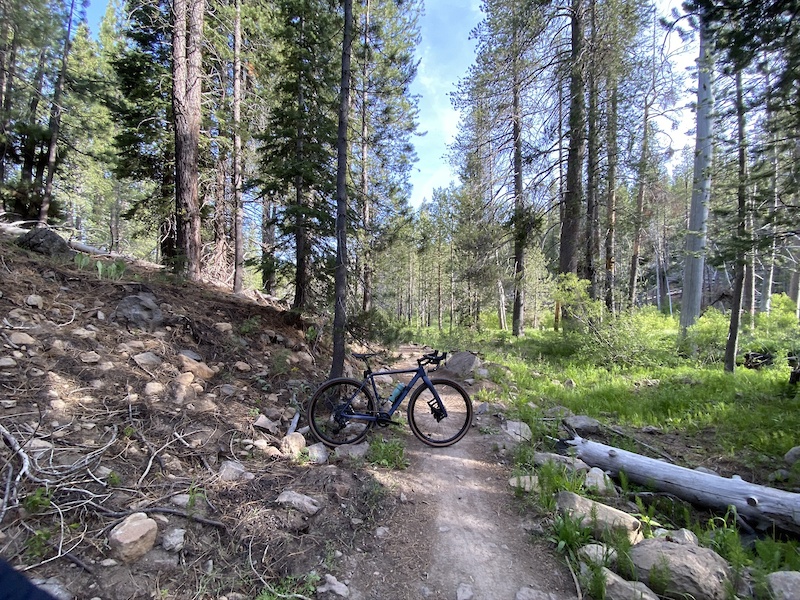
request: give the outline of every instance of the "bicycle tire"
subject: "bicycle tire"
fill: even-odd
[[[357,412],[371,414],[375,414],[375,402],[370,392],[360,381],[350,378],[336,378],[324,382],[313,395],[307,410],[307,419],[310,429],[315,437],[328,446],[336,446],[360,442],[374,425],[374,421],[348,418],[348,413]]]
[[[431,382],[438,394],[447,412],[447,418],[437,418],[436,412],[435,399],[430,389],[424,385],[415,390],[409,402],[407,411],[410,428],[416,437],[425,444],[435,447],[443,447],[452,445],[464,437],[472,424],[473,410],[471,399],[462,386],[451,380],[434,378]]]

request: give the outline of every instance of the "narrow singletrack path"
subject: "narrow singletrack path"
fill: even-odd
[[[431,448],[416,440],[405,427],[402,431],[410,466],[403,471],[374,469],[371,474],[401,500],[388,523],[376,523],[374,542],[356,550],[347,560],[350,597],[356,600],[381,599],[429,598],[433,600],[568,600],[576,597],[575,585],[567,567],[548,542],[533,537],[529,530],[540,526],[534,517],[524,512],[508,483],[510,472],[507,466],[500,463],[496,450],[505,443],[502,433],[482,434],[474,426],[466,437],[452,447]],[[369,435],[384,435],[379,429]]]

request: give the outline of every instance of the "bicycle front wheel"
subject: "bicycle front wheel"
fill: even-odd
[[[360,381],[349,378],[336,378],[325,382],[314,394],[308,406],[307,415],[308,424],[315,437],[327,445],[335,446],[360,442],[374,425],[374,421],[356,417],[354,413],[375,414],[375,402],[368,390]]]
[[[408,418],[411,429],[415,436],[427,445],[441,447],[452,445],[464,437],[472,423],[473,409],[471,401],[466,391],[456,382],[444,379],[430,380],[441,400],[441,406],[429,388],[424,385],[415,390],[408,406]]]

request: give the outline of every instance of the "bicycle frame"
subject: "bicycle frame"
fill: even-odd
[[[432,393],[444,418],[447,414],[446,409],[425,370],[424,365],[419,365],[414,369],[403,369],[384,371],[377,373],[372,372],[368,365],[364,374],[364,378],[357,391],[364,390],[368,382],[371,386],[373,395],[379,404],[382,400],[379,394],[375,380],[376,375],[391,375],[411,373],[415,373],[414,377],[404,388],[386,412],[380,411],[376,414],[371,414],[350,412],[346,413],[348,419],[379,422],[391,417],[420,380]],[[342,408],[351,406],[349,400]]]

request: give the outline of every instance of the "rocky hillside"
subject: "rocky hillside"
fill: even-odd
[[[154,268],[81,257],[46,257],[20,248],[9,237],[0,240],[0,431],[4,443],[0,448],[0,554],[31,577],[46,581],[56,597],[85,599],[252,597],[275,577],[308,572],[331,550],[327,540],[357,537],[351,524],[376,508],[368,502],[375,483],[332,465],[312,469],[286,456],[299,451],[283,439],[309,390],[323,377],[327,364],[318,362],[318,349],[309,347],[302,324],[286,312],[259,299],[240,298],[208,286],[178,282]],[[285,490],[311,496],[317,505],[338,507],[312,519],[275,501]]]

